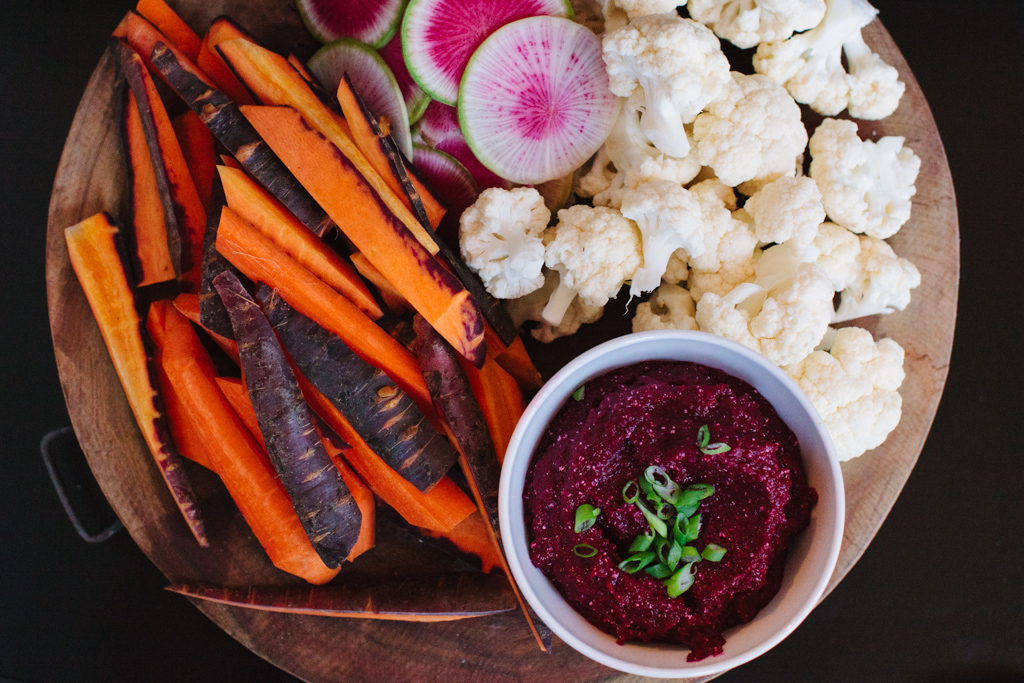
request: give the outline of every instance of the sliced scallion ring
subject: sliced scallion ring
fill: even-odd
[[[641,510],[649,525],[655,532],[658,536],[667,537],[668,533],[668,529],[666,523],[653,512],[648,509],[641,501],[638,500],[633,503]]]
[[[636,480],[631,480],[626,483],[622,490],[623,500],[628,504],[633,504],[638,502],[641,491]]]
[[[695,496],[697,500],[702,500],[707,498],[714,494],[715,490],[713,485],[705,483],[697,483],[693,484],[687,485],[684,492]]]
[[[649,481],[654,491],[664,500],[674,506],[677,505],[682,494],[680,487],[670,478],[665,470],[658,466],[650,466],[645,470],[644,478]]]
[[[648,528],[643,534],[637,535],[628,550],[629,553],[636,553],[646,551],[649,549],[655,538],[655,533],[653,529]]]
[[[672,542],[669,547],[666,559],[662,562],[671,569],[675,570],[679,563],[683,558],[683,550],[678,543]]]
[[[633,574],[648,566],[656,559],[656,553],[648,551],[633,554],[625,560],[619,563],[618,568],[629,574]]]
[[[659,564],[647,567],[645,571],[656,579],[664,579],[672,575],[673,571],[664,565],[659,563]]]
[[[710,431],[708,425],[704,424],[698,431],[698,447],[702,449],[709,443],[710,437]]]
[[[718,562],[723,558],[727,551],[725,548],[713,543],[709,543],[701,553],[702,558],[710,562]]]
[[[680,561],[684,563],[691,563],[701,561],[703,555],[697,551],[695,547],[688,545],[681,548],[681,554]]]
[[[589,504],[583,504],[576,508],[574,529],[575,533],[581,533],[592,527],[595,523],[597,518],[601,513],[601,509]]]
[[[677,515],[675,507],[667,502],[662,501],[658,507],[656,513],[658,517],[666,522],[673,519]]]
[[[686,533],[687,525],[689,517],[685,514],[679,513],[672,525],[672,530],[673,540],[681,546],[685,546],[689,542],[694,539],[687,538]]]
[[[662,499],[654,489],[654,487],[646,477],[642,476],[637,479],[640,488],[644,495],[645,499],[651,503],[656,508],[661,504]]]
[[[578,389],[573,392],[571,396],[574,400],[579,401],[583,399],[585,392],[585,385],[581,385]]]
[[[688,523],[687,521],[686,535],[690,540],[694,540],[698,537],[701,526],[701,515],[697,514],[689,518]]]
[[[692,569],[693,563],[688,563],[671,575],[664,583],[669,597],[674,598],[679,596],[686,592],[694,584],[694,578],[692,574]]]
[[[597,549],[590,545],[585,543],[581,544],[578,544],[573,547],[573,553],[582,558],[589,558],[595,556],[597,553]]]
[[[713,455],[727,452],[731,450],[730,446],[721,442],[717,442],[701,448],[701,452],[707,455]]]

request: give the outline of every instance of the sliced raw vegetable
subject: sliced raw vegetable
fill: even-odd
[[[242,28],[229,17],[221,16],[214,20],[203,42],[199,55],[195,60],[198,67],[204,71],[215,83],[222,90],[239,105],[254,104],[255,102],[251,94],[227,65],[217,49],[218,45],[224,41],[239,38],[254,40],[249,33]]]
[[[181,455],[213,471],[214,467],[212,457],[208,454],[209,450],[189,416],[183,400],[163,369],[162,364],[161,353],[159,349],[155,354],[156,373],[158,381],[160,394],[166,410],[170,431],[177,449]]]
[[[297,0],[298,9],[308,29],[320,42],[327,43],[344,37],[353,38],[368,45],[379,47],[387,43],[396,33],[402,16],[403,0]]]
[[[238,365],[239,361],[237,343],[233,340],[218,334],[206,328],[201,324],[200,313],[200,305],[198,295],[183,293],[177,296],[173,301],[174,308],[189,321],[202,328],[216,344],[220,348]]]
[[[180,247],[177,231],[167,232],[164,214],[164,208],[135,97],[125,85],[120,131],[127,178],[129,215],[132,229],[128,241],[128,252],[135,282],[139,287],[175,279],[175,271],[171,252],[179,253]]]
[[[493,336],[489,333],[488,338],[489,349],[493,347],[495,360],[503,369],[515,378],[520,387],[525,391],[531,391],[539,389],[543,383],[542,377],[530,358],[521,337],[516,336],[512,343],[503,350],[497,345],[492,342]]]
[[[208,214],[208,221],[204,237],[202,275],[202,280],[198,297],[201,324],[205,329],[228,339],[235,339],[228,314],[213,284],[214,277],[229,269],[242,279],[247,287],[250,283],[216,248],[216,242],[222,210],[225,205],[225,196],[222,182],[219,176],[214,179],[211,209]]]
[[[316,432],[311,412],[304,400],[298,384],[272,327],[258,305],[232,273],[224,272],[215,279],[214,284],[229,314],[239,347],[241,362],[247,388],[272,463],[287,491],[307,535],[320,557],[330,569],[341,565],[357,542],[361,525],[361,513],[351,493],[327,454]]]
[[[328,568],[315,551],[304,531],[290,499],[282,486],[266,453],[258,444],[217,385],[215,369],[192,325],[165,300],[152,304],[146,327],[161,353],[161,363],[171,383],[175,386],[192,423],[203,441],[217,446],[208,450],[212,464],[254,534],[276,567],[313,583],[325,583],[334,577],[338,570]]]
[[[91,309],[137,424],[165,482],[196,540],[204,547],[209,544],[191,485],[182,466],[181,458],[173,444],[161,401],[156,390],[156,376],[146,349],[140,317],[136,311],[133,290],[124,269],[117,229],[106,214],[100,213],[64,230],[70,261]]]
[[[173,42],[175,46],[191,59],[195,60],[199,53],[201,45],[201,41],[197,34],[162,0],[139,0],[135,10],[144,17]]]
[[[289,54],[287,58],[288,63],[299,73],[306,82],[312,85],[319,85],[319,84],[313,74],[309,71],[304,63],[294,54]]]
[[[305,225],[317,235],[323,235],[334,227],[333,223],[239,112],[237,105],[211,83],[208,78],[181,54],[164,45],[152,48],[151,62],[154,68],[168,84],[206,124],[214,135],[235,157],[242,166],[266,188]],[[129,41],[134,36],[139,47],[160,42],[160,35],[141,17],[131,14],[122,22]]]
[[[351,256],[353,264],[362,277],[366,279],[377,288],[383,300],[392,311],[400,312],[410,310],[411,306],[391,284],[361,253],[357,252]]]
[[[393,74],[402,94],[408,112],[410,124],[413,124],[419,120],[431,100],[430,96],[422,90],[412,77],[405,63],[401,40],[401,35],[399,31],[384,47],[378,49],[378,53],[387,65]]]
[[[400,151],[408,158],[412,156],[412,147],[409,116],[401,90],[395,76],[379,54],[363,43],[353,39],[343,38],[324,46],[308,60],[307,67],[328,92],[335,92],[344,74],[348,74],[354,90],[363,100],[376,119],[386,119],[389,131],[397,143]],[[352,118],[346,112],[346,119]]]
[[[219,172],[228,206],[321,280],[343,295],[369,317],[375,320],[381,317],[383,313],[364,282],[359,277],[347,260],[328,246],[292,215],[287,209],[242,171],[220,166]]]
[[[474,53],[485,39],[502,26],[523,18],[541,15],[572,18],[572,9],[566,0],[519,0],[515,3],[504,0],[410,0],[402,24],[402,47],[410,73],[423,90],[435,99],[450,105],[456,104],[463,72]]]
[[[483,367],[478,370],[467,362],[462,363],[475,398],[484,414],[499,463],[502,463],[511,436],[524,410],[523,398],[515,379],[489,357]]]
[[[211,189],[216,165],[215,140],[209,130],[199,117],[189,109],[172,119],[172,125],[176,134],[196,188],[205,209],[209,212]]]
[[[251,280],[265,283],[275,290],[297,310],[341,338],[360,358],[388,374],[421,405],[430,405],[429,394],[414,357],[409,352],[345,298],[304,268],[250,224],[229,208],[224,208],[217,238],[217,250]]]
[[[497,175],[489,169],[476,157],[463,136],[459,126],[459,116],[455,107],[434,101],[427,107],[419,124],[419,132],[424,141],[430,146],[453,157],[466,168],[482,190],[492,187],[512,188],[513,183]]]
[[[460,464],[493,541],[501,554],[503,568],[513,588],[525,616],[542,650],[550,652],[550,632],[536,616],[520,595],[504,555],[499,529],[498,508],[498,491],[500,469],[482,411],[473,397],[469,383],[459,364],[458,356],[448,343],[418,314],[413,324],[416,335],[417,355],[436,407],[446,424],[448,433],[460,451]]]
[[[569,20],[555,17],[532,17],[505,26],[491,35],[473,55],[465,70],[459,93],[459,119],[462,132],[477,158],[498,176],[519,183],[536,184],[568,175],[590,158],[607,138],[614,120],[616,99],[609,89],[600,40],[592,31]]]
[[[287,107],[244,107],[243,112],[324,207],[355,246],[454,347],[478,366],[482,364],[486,354],[483,319],[480,310],[460,282],[439,264],[395,218],[372,192],[354,166],[348,162],[328,140],[307,125],[297,111]],[[296,304],[286,293],[285,298]]]
[[[180,241],[180,254],[171,253],[172,262],[178,256],[176,269],[183,291],[198,292],[201,276],[202,246],[206,220],[205,211],[169,117],[141,56],[123,42],[117,47],[122,71],[135,99],[151,158],[164,210],[165,224],[168,232],[175,231]]]
[[[193,598],[251,609],[307,615],[421,622],[438,622],[491,615],[515,609],[515,598],[504,577],[468,572],[391,579],[349,580],[342,583],[310,588],[251,587],[237,588],[212,588],[196,586],[169,586],[167,590]]]
[[[419,220],[376,171],[351,138],[348,125],[335,109],[324,102],[322,98],[283,57],[245,40],[232,40],[222,44],[218,47],[235,72],[264,104],[292,107],[301,114],[306,126],[311,127],[327,139],[348,163],[354,166],[383,203],[406,228],[432,253],[436,253],[437,248],[421,226]]]
[[[478,509],[448,533],[443,533],[425,529],[419,530],[422,534],[435,539],[444,539],[451,543],[462,553],[471,555],[479,561],[481,571],[488,574],[492,569],[501,567],[501,556],[488,531],[489,530]]]
[[[452,156],[439,150],[420,144],[413,144],[412,162],[417,171],[431,188],[435,188],[440,198],[448,206],[447,219],[437,229],[440,239],[448,244],[458,244],[458,233],[459,219],[464,211],[475,202],[481,190],[465,166]]]
[[[421,491],[427,491],[442,478],[458,458],[458,454],[448,441],[438,432],[410,398],[384,374],[355,355],[342,340],[291,308],[282,298],[264,285],[257,290],[257,298],[285,347],[305,377],[341,411],[366,443],[394,469]]]

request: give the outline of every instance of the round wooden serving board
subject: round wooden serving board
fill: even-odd
[[[217,585],[284,584],[295,581],[271,565],[214,476],[196,466],[192,472],[211,540],[211,548],[201,549],[188,532],[139,434],[86,301],[71,269],[62,230],[101,209],[118,216],[125,191],[113,93],[115,67],[107,56],[98,64],[78,108],[57,172],[49,212],[46,269],[50,320],[57,363],[70,417],[97,481],[137,544],[172,582],[202,582]],[[943,147],[927,103],[910,70],[885,29],[877,21],[864,31],[869,44],[899,70],[908,87],[897,113],[881,122],[861,122],[861,136],[901,135],[923,160],[911,220],[891,242],[896,252],[917,264],[923,280],[907,310],[867,323],[876,336],[891,336],[906,348],[902,422],[882,447],[843,465],[847,504],[844,543],[829,589],[835,586],[855,563],[887,515],[922,450],[946,379],[955,322],[959,265],[959,240],[954,192]],[[268,661],[307,681],[579,681],[630,681],[636,679],[595,664],[556,639],[552,654],[542,655],[518,611],[490,618],[431,624],[417,624],[283,615],[198,602],[196,606],[227,632]],[[204,31],[216,15],[229,14],[246,26],[270,48],[309,57],[315,45],[304,30],[292,0],[181,0],[172,2],[191,26]],[[397,574],[433,565],[443,572],[451,561],[381,521],[378,546],[343,574]],[[530,344],[531,354],[546,376],[588,347],[630,330],[621,299],[611,303],[603,320],[551,345]]]

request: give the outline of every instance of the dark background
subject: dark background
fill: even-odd
[[[1024,130],[1024,7],[1020,2],[942,2],[923,0],[875,0],[884,22],[905,55],[931,105],[949,157],[959,204],[962,257],[959,316],[949,379],[935,423],[916,469],[881,531],[851,573],[793,635],[763,657],[722,677],[721,681],[882,681],[999,683],[1024,680],[1024,496],[1022,315]],[[53,358],[47,320],[43,269],[47,206],[58,159],[79,98],[114,26],[133,1],[59,0],[55,2],[5,2],[0,25],[0,192],[2,309],[0,367],[0,678],[34,681],[280,681],[295,680],[255,656],[218,629],[185,600],[161,590],[167,583],[123,531],[96,547],[80,541],[62,511],[37,451],[41,435],[68,422]]]

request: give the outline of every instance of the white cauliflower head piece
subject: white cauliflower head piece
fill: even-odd
[[[857,276],[858,268],[857,261],[861,248],[861,242],[857,235],[834,223],[825,222],[820,225],[812,244],[812,250],[815,255],[815,262],[819,265],[829,278],[835,291],[841,291],[850,285]]]
[[[755,282],[741,284],[724,296],[709,292],[704,293],[697,305],[696,319],[701,329],[734,340],[756,351],[778,365],[793,363],[809,354],[824,336],[831,318],[833,292],[829,279],[817,265],[767,256],[772,250],[786,247],[774,247],[765,252],[758,260]],[[786,269],[780,270],[776,263],[786,264]]]
[[[822,205],[822,197],[814,180],[806,177],[782,177],[765,185],[762,189],[748,199],[744,208],[753,220],[753,231],[761,243],[789,243],[797,255],[803,255],[811,246],[818,232],[818,228],[825,218],[825,211]]]
[[[670,260],[664,279],[668,282],[686,280],[686,274],[682,272],[687,265],[695,271],[716,274],[724,270],[723,280],[733,279],[732,285],[753,277],[752,259],[757,243],[757,239],[749,223],[741,218],[745,213],[735,212],[737,200],[734,190],[715,179],[709,179],[695,184],[688,189],[700,205],[704,223],[703,237],[704,253],[699,255],[677,250]],[[719,293],[724,294],[733,287],[729,286]],[[748,268],[741,264],[751,264]]]
[[[727,39],[738,47],[745,49],[767,41],[785,40],[795,32],[807,30],[819,24],[825,12],[825,0],[690,0],[688,4],[689,13],[693,18],[710,27],[720,38]]]
[[[643,257],[643,264],[633,275],[630,292],[633,297],[656,288],[666,270],[669,260],[676,249],[682,249],[692,256],[700,256],[705,252],[704,235],[705,225],[700,205],[690,192],[678,184],[667,180],[654,180],[641,184],[635,189],[625,191],[622,197],[621,214],[636,223],[640,231]]]
[[[826,10],[820,23],[810,30],[785,39],[763,42],[758,48],[753,60],[755,71],[785,86],[798,102],[808,104],[817,112],[827,116],[834,116],[849,106],[851,115],[861,118],[878,119],[888,116],[895,110],[905,89],[896,71],[868,48],[861,35],[861,28],[872,22],[878,11],[866,0],[826,0]],[[843,68],[842,55],[845,50],[850,72]]]
[[[551,217],[539,192],[532,188],[518,188],[510,190],[491,188],[483,191],[475,202],[460,217],[459,239],[462,256],[469,267],[479,274],[488,292],[497,298],[512,298],[522,296],[541,287],[544,281],[541,271],[544,261],[544,246],[541,236]]]
[[[543,312],[543,319],[556,327],[577,295],[589,306],[603,307],[634,274],[642,262],[640,232],[635,223],[614,209],[577,205],[558,211],[558,224],[546,232],[545,264],[560,275],[560,281]]]
[[[639,332],[655,330],[699,330],[695,317],[695,303],[687,290],[675,284],[664,283],[655,289],[648,302],[639,304],[632,322],[632,332]]]
[[[625,26],[606,33],[603,38],[603,54],[609,78],[609,88],[616,95],[627,98],[640,88],[644,99],[644,110],[640,125],[644,133],[659,150],[671,156],[682,158],[689,152],[689,145],[683,125],[692,121],[720,92],[729,79],[729,64],[714,33],[700,23],[671,14],[653,14],[635,19]]]
[[[796,174],[797,161],[807,145],[807,133],[802,121],[799,107],[783,88],[765,76],[733,73],[721,96],[710,104],[695,120],[693,130],[700,163],[713,169],[717,177],[725,184],[734,187],[747,181],[767,181]]]
[[[889,136],[881,138],[876,142],[859,139],[857,126],[852,121],[825,119],[810,139],[810,175],[818,185],[827,215],[834,222],[852,231],[883,239],[891,237],[909,220],[917,177],[921,162],[911,149],[904,146],[904,138]]]
[[[557,326],[544,321],[542,314],[552,294],[557,290],[560,280],[558,273],[545,269],[545,282],[543,287],[525,296],[505,301],[505,308],[517,327],[522,326],[525,322],[532,321],[540,323],[529,331],[533,337],[541,342],[548,343],[562,337],[576,333],[582,325],[595,322],[603,316],[604,307],[586,305],[579,297],[575,297],[565,312],[561,321]]]
[[[674,13],[678,5],[685,4],[685,0],[681,3],[677,0],[606,0],[613,3],[619,8],[625,12],[629,21],[645,16],[656,14]]]
[[[840,304],[831,321],[836,323],[876,314],[886,314],[906,308],[911,298],[911,290],[920,285],[921,276],[919,271],[909,259],[898,257],[885,241],[867,236],[859,236],[859,253],[855,261],[854,275],[847,287],[842,290]]]
[[[875,343],[868,331],[853,326],[836,330],[830,350],[818,350],[797,362],[783,368],[796,382],[812,402],[830,433],[840,461],[849,460],[881,445],[900,421],[902,401],[898,391],[905,377],[903,368],[904,350],[893,340],[883,339]]]

